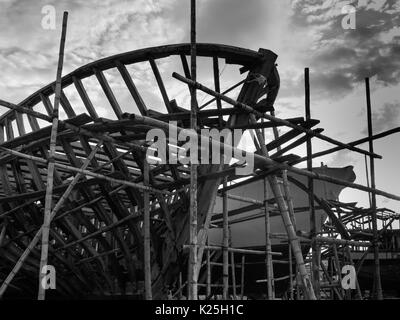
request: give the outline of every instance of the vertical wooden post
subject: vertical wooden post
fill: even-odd
[[[376,194],[372,190],[371,195],[372,222],[373,234],[374,262],[374,278],[376,298],[379,300],[383,300],[383,295],[382,291],[380,271],[379,250],[377,225],[376,204]],[[370,95],[370,91],[369,78],[365,78],[366,91],[367,109],[368,128],[369,144],[369,152],[373,152],[374,149],[372,135],[373,137],[372,120],[371,104]],[[370,160],[371,188],[374,189],[376,188],[375,181],[375,172],[374,159],[371,155]]]
[[[207,268],[207,283],[206,292],[206,296],[208,299],[211,295],[211,265],[210,254],[210,250],[207,250],[206,254]],[[207,246],[208,244],[208,239],[207,241]]]
[[[223,191],[223,299],[226,300],[228,299],[229,277],[229,255],[228,251],[229,241],[229,228],[228,215],[227,192]],[[224,177],[223,186],[224,190],[225,190],[227,186],[226,177]]]
[[[313,179],[309,177],[308,180],[308,192],[310,212],[310,236],[314,239],[316,235],[316,219],[314,201],[314,188]],[[312,277],[314,288],[315,294],[318,300],[320,294],[319,281],[319,265],[317,259],[318,245],[316,241],[312,241]],[[310,89],[309,72],[309,68],[305,68],[304,78],[305,80],[305,109],[306,121],[309,121],[311,118],[310,101]],[[311,136],[307,136],[306,149],[307,147],[307,170],[311,172],[312,170],[312,145]]]
[[[58,126],[58,120],[59,116],[58,111],[60,102],[61,90],[61,81],[64,53],[68,13],[64,12],[62,25],[62,29],[59,53],[56,81],[55,98],[52,119],[52,127],[50,141],[50,148],[48,160],[46,191],[45,202],[44,219],[42,235],[41,258],[39,272],[39,281],[38,300],[45,300],[45,288],[42,284],[42,280],[44,279],[44,274],[41,273],[47,265],[48,261],[48,253],[49,237],[51,217],[53,187],[55,155]]]
[[[197,300],[197,245],[197,190],[197,165],[192,163],[191,162],[190,169],[190,207],[189,211],[190,229],[190,245],[188,281],[188,300]],[[196,0],[191,0],[191,76],[193,81],[196,81],[196,53]],[[197,108],[196,87],[191,85],[191,111],[190,115],[191,123],[191,129],[197,130]]]
[[[150,224],[150,191],[145,190],[143,194],[144,214],[143,224],[144,232],[144,259],[145,293],[145,300],[152,300],[152,294],[151,271],[151,247]],[[149,187],[149,165],[145,156],[143,164],[143,169],[144,185]]]
[[[289,241],[288,243],[288,248],[289,266],[289,270],[290,288],[290,299],[293,300],[294,300],[293,289],[293,270],[292,253],[292,249]],[[295,278],[295,279],[297,283],[296,276]]]
[[[237,296],[236,287],[236,268],[235,263],[234,252],[230,252],[231,264],[232,282],[232,288],[233,300],[236,300]]]
[[[270,235],[270,215],[268,207],[268,181],[265,177],[263,180],[264,184],[264,206],[265,228],[265,235],[266,255],[265,259],[266,265],[267,290],[267,296],[268,300],[274,299],[274,289],[273,276],[272,251],[271,247],[272,247]]]
[[[299,277],[299,268],[297,264],[296,266],[296,274],[295,278],[296,282],[296,299],[299,300],[300,300],[301,297],[300,292],[300,288],[298,279]]]
[[[267,299],[272,301],[275,297],[274,276],[273,268],[272,255],[272,245],[270,235],[270,213],[268,207],[268,182],[267,178],[264,178],[264,209],[265,225],[266,247],[266,270],[267,276],[266,274],[267,282]],[[274,138],[277,139],[279,138],[279,133],[277,127],[273,127]],[[265,144],[266,137],[265,130],[266,129],[262,129],[262,136],[265,141],[260,141],[260,145],[261,143]],[[271,111],[271,115],[275,116],[274,111]],[[279,152],[282,147],[278,146],[277,148]],[[261,121],[263,124],[264,120],[262,117]],[[287,172],[284,169],[283,172]]]
[[[332,246],[334,257],[334,261],[335,271],[338,277],[339,283],[341,283],[342,282],[341,267],[340,263],[337,249],[337,245],[334,243]],[[344,291],[344,290],[341,285],[340,287],[341,289],[341,293],[343,297],[345,296]]]
[[[243,253],[241,261],[241,300],[245,299],[244,298],[244,294],[245,280],[245,256]]]

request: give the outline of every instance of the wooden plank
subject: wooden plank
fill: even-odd
[[[94,68],[94,72],[108,100],[118,119],[122,119],[122,110],[106,78],[104,74],[101,70],[95,69]]]
[[[186,77],[187,78],[191,78],[190,71],[186,56],[185,54],[180,54],[180,56],[181,60],[184,73]]]
[[[22,114],[19,112],[15,111],[15,116],[18,130],[19,136],[25,135],[26,132],[25,127],[23,120]]]
[[[87,93],[81,80],[74,76],[73,79],[72,77],[76,89],[77,89],[79,95],[91,117],[95,119],[98,118],[98,115]]]
[[[72,118],[76,116],[76,114],[68,99],[63,90],[61,90],[60,101],[61,105],[66,113],[68,118]]]
[[[8,119],[6,119],[4,123],[6,131],[7,142],[8,141],[14,139],[14,134],[12,125],[12,121],[11,121]]]
[[[51,116],[53,113],[53,107],[51,102],[49,98],[50,97],[41,93],[39,95],[42,102],[49,116]]]
[[[137,88],[134,83],[132,78],[129,73],[125,65],[118,61],[116,61],[116,64],[119,71],[121,75],[137,106],[141,114],[146,115],[148,111],[146,106]]]
[[[161,94],[168,113],[173,113],[173,110],[170,105],[170,101],[165,87],[163,81],[156,63],[153,58],[150,58],[149,61],[155,77]]]

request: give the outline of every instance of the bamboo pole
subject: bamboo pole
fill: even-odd
[[[325,237],[319,236],[317,236],[314,238],[316,242],[321,243],[333,244],[346,245],[356,246],[367,247],[371,246],[371,244],[370,242],[366,242],[350,240],[341,239]]]
[[[294,226],[296,226],[296,220],[294,212],[294,207],[291,195],[288,179],[287,172],[287,170],[282,170],[282,178],[283,182],[284,192],[290,215],[290,217]]]
[[[292,250],[290,242],[288,242],[288,247],[289,265],[289,274],[290,284],[289,282],[290,298],[292,300],[294,300],[294,296],[293,279],[293,269],[292,254]]]
[[[230,252],[231,267],[232,279],[232,288],[233,300],[235,300],[237,299],[236,282],[236,276],[235,263],[234,252]]]
[[[282,119],[263,113],[256,111],[249,106],[243,103],[237,101],[206,87],[201,84],[190,79],[184,77],[175,72],[171,75],[180,81],[193,86],[200,90],[224,101],[234,106],[239,107],[248,112],[252,113],[258,117],[267,119],[275,123],[278,123],[292,128],[331,143],[335,145],[340,146],[358,153],[365,154],[369,156],[373,156],[377,158],[382,158],[380,155],[374,154],[356,147],[348,145],[336,140],[316,132],[310,129],[306,129],[300,126],[294,124],[286,120]]]
[[[264,184],[264,204],[265,226],[265,239],[266,253],[265,260],[266,264],[267,286],[267,296],[268,300],[274,300],[274,281],[273,277],[272,248],[271,239],[270,235],[271,231],[270,228],[271,224],[270,219],[270,213],[267,202],[268,200],[268,181],[265,177],[263,180]]]
[[[225,190],[223,193],[223,299],[226,300],[228,299],[229,281],[229,255],[228,251],[229,245],[229,229],[228,212],[228,208],[227,193]],[[224,176],[223,185],[224,190],[227,185],[227,180]]]
[[[197,256],[197,235],[198,237],[197,218],[197,165],[192,163],[190,165],[190,189],[189,228],[189,239],[191,247],[189,255],[188,286],[188,300],[197,300]],[[191,0],[191,47],[190,45],[191,53],[191,73],[192,81],[196,81],[196,35],[196,0]],[[197,109],[196,86],[190,86],[191,102],[190,122],[192,130],[197,130]]]
[[[316,217],[314,199],[314,185],[312,177],[308,177],[308,198],[310,210],[310,233],[311,239],[314,239],[316,235]],[[317,242],[312,240],[312,276],[311,278],[313,282],[315,292],[318,299],[320,298],[319,277],[319,266],[317,262]],[[305,116],[307,122],[311,119],[310,98],[310,89],[309,72],[309,68],[305,68],[304,74],[305,94]],[[312,143],[311,136],[307,135],[306,145],[307,155],[307,169],[310,173],[313,171],[312,166]]]
[[[39,279],[38,300],[45,300],[45,288],[42,282],[44,278],[45,274],[42,273],[44,267],[46,267],[48,262],[48,255],[49,237],[52,205],[53,185],[55,164],[55,158],[56,144],[58,128],[59,108],[61,92],[61,82],[65,43],[68,13],[64,11],[62,26],[62,30],[59,54],[58,67],[57,69],[56,84],[54,106],[52,118],[52,127],[50,141],[50,148],[48,160],[46,190],[44,216],[44,221],[42,229],[42,236],[41,255],[39,273]]]
[[[332,246],[333,251],[334,255],[334,265],[336,273],[338,277],[338,279],[340,283],[342,282],[342,278],[340,262],[337,249],[337,245],[334,243]],[[341,293],[344,298],[345,294],[344,296],[344,290],[341,286]]]
[[[363,191],[370,192],[372,189],[359,184],[349,182],[344,180],[333,178],[333,177],[293,167],[284,163],[280,163],[255,153],[250,155],[253,156],[255,161],[260,165],[274,166],[277,169],[287,170],[302,176],[311,177],[317,180],[326,181],[335,184]],[[199,138],[208,140],[213,146],[217,146],[220,148],[224,148],[226,151],[231,153],[236,152],[240,152],[247,155],[247,152],[238,148],[232,146],[202,135],[198,135],[196,132],[178,127],[153,118],[134,114],[129,117],[136,123],[141,123],[146,124],[160,128],[164,130],[176,130],[180,133],[183,133],[189,137],[197,139]],[[400,196],[395,195],[378,189],[375,189],[376,194],[395,200],[400,201]]]
[[[151,262],[151,246],[150,223],[150,196],[149,191],[144,191],[143,195],[144,209],[144,218],[143,222],[144,232],[144,262],[145,284],[145,300],[152,300],[152,295]],[[146,157],[144,157],[143,167],[144,185],[149,187],[149,165],[147,161]]]
[[[43,230],[43,225],[37,232],[32,240],[21,256],[12,270],[3,283],[0,288],[0,298],[2,297],[8,286],[18,272],[29,255],[38,242],[42,234]],[[50,215],[50,222],[56,215],[63,205],[65,201],[69,196],[75,186],[79,180],[83,176],[79,172],[74,178],[64,193],[58,201]],[[95,155],[100,148],[102,142],[99,142],[88,157],[84,162],[81,169],[86,169]]]
[[[374,274],[375,292],[377,300],[382,300],[383,298],[380,271],[379,251],[378,236],[377,224],[376,203],[376,192],[372,191],[371,194],[372,223],[373,231],[374,257]],[[374,149],[373,140],[370,138],[373,136],[372,121],[371,101],[370,96],[370,91],[369,78],[365,78],[366,91],[367,109],[368,130],[369,144],[369,149],[372,154]],[[370,156],[370,164],[371,186],[372,190],[375,189],[375,167],[374,158]]]
[[[241,260],[241,300],[245,299],[244,298],[244,294],[245,280],[245,255],[242,255]]]
[[[239,196],[231,194],[226,193],[226,197],[230,199],[252,204],[263,205],[264,203],[265,202],[261,201],[255,199],[244,197]]]
[[[209,297],[211,296],[211,265],[210,256],[210,252],[208,249],[206,253],[207,273],[207,283],[206,296]],[[208,241],[207,239],[207,243],[208,245]]]
[[[262,255],[265,256],[267,251],[261,250],[245,249],[228,247],[228,252],[232,252],[242,254],[258,255]],[[223,246],[208,245],[204,247],[204,250],[215,250],[222,251],[224,250],[224,246]],[[278,256],[282,256],[282,252],[272,252],[272,255]],[[183,245],[184,250],[185,249],[189,249],[191,245]]]

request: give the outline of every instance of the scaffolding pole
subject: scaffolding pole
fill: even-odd
[[[374,277],[375,291],[377,300],[382,300],[383,296],[381,283],[380,268],[379,254],[378,233],[377,227],[376,200],[376,192],[374,191],[376,187],[375,182],[375,167],[374,158],[370,156],[370,164],[371,186],[372,190],[371,195],[372,222],[373,232],[374,261]],[[368,127],[369,147],[369,151],[373,152],[374,149],[372,135],[373,137],[372,120],[371,104],[370,93],[370,89],[369,78],[365,78],[366,91],[367,113]]]
[[[42,236],[41,255],[39,273],[39,279],[38,300],[45,300],[45,291],[46,289],[43,283],[44,278],[47,272],[43,274],[43,270],[48,264],[48,251],[52,204],[53,188],[55,165],[55,161],[56,143],[58,130],[59,108],[61,92],[61,81],[63,64],[66,33],[68,16],[68,12],[64,12],[63,16],[61,37],[57,72],[56,79],[56,84],[54,106],[52,117],[52,127],[50,141],[50,147],[48,161],[45,203],[44,218]]]
[[[265,177],[263,180],[264,184],[264,204],[265,226],[265,236],[266,240],[265,244],[266,248],[266,264],[267,286],[267,294],[268,300],[274,300],[274,281],[273,276],[272,249],[270,229],[271,225],[270,218],[270,211],[268,207],[268,181]]]
[[[316,235],[316,217],[314,199],[314,185],[312,177],[308,177],[308,198],[310,210],[310,235],[313,240]],[[312,279],[315,293],[317,298],[320,298],[319,277],[319,264],[317,260],[318,245],[316,241],[312,241]],[[309,68],[305,68],[304,72],[305,94],[305,115],[306,121],[311,121],[310,92]],[[312,140],[310,135],[307,135],[306,147],[307,151],[307,169],[310,173],[313,171],[312,166]]]
[[[150,192],[145,190],[143,194],[144,216],[143,220],[144,236],[144,259],[145,293],[145,300],[152,300],[152,295],[151,262],[151,245],[150,222]],[[143,181],[145,186],[149,186],[149,173],[150,167],[145,156],[143,164],[143,176],[144,180]]]
[[[198,237],[197,216],[197,165],[192,163],[190,165],[190,189],[189,228],[190,249],[189,258],[188,283],[188,300],[197,300],[197,278],[198,274],[197,271],[197,235]],[[196,0],[191,0],[191,44],[190,48],[191,54],[191,75],[192,81],[196,82],[196,5]],[[190,124],[192,130],[197,130],[197,109],[196,86],[190,86],[191,101]]]
[[[228,212],[227,191],[224,191],[223,194],[223,299],[226,300],[228,299],[229,279],[229,250],[228,252],[229,244],[229,229]],[[227,184],[226,177],[224,177],[223,184],[223,188],[226,189]]]

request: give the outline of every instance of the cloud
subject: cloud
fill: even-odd
[[[55,77],[57,63],[62,12],[66,9],[69,13],[63,75],[85,64],[115,54],[145,47],[177,42],[183,37],[182,26],[177,25],[173,17],[179,6],[180,1],[170,0],[107,0],[103,1],[61,0],[56,2],[44,0],[35,1],[25,0],[0,0],[0,7],[1,16],[0,23],[2,34],[0,41],[0,98],[15,102],[19,102],[39,88],[53,81]],[[44,5],[55,5],[57,30],[44,30],[41,26],[42,15],[41,10]]]
[[[359,1],[356,13],[356,30],[344,30],[341,23],[344,16],[341,12],[344,1],[323,1],[301,0],[292,2],[291,24],[294,28],[313,29],[314,43],[309,49],[309,54],[301,57],[304,63],[310,66],[318,93],[323,96],[330,97],[340,94],[345,95],[351,92],[356,85],[366,77],[376,77],[382,86],[397,85],[400,81],[400,32],[398,27],[400,23],[399,6],[399,1]]]
[[[328,165],[340,167],[341,166],[346,166],[350,164],[354,164],[356,161],[356,159],[354,157],[354,153],[352,153],[352,151],[344,149],[345,150],[341,150],[335,153],[334,154],[331,160],[328,161]]]
[[[372,115],[373,133],[377,133],[394,128],[399,126],[400,120],[400,105],[399,101],[394,103],[385,103],[383,107],[377,112],[373,112]],[[368,133],[367,129],[363,129],[363,134],[367,135]]]

